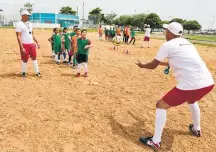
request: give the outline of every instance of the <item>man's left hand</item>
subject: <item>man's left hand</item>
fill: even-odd
[[[40,49],[40,46],[38,42],[37,44],[37,48]]]

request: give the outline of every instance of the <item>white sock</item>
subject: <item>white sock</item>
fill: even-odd
[[[83,63],[85,73],[88,73],[88,64],[87,63]]]
[[[27,63],[24,63],[22,60],[22,65],[21,70],[22,74],[24,71],[26,74],[27,70]]]
[[[194,126],[194,129],[197,130],[201,130],[200,121],[200,116],[201,118],[200,113],[200,109],[198,103],[197,102],[193,104],[189,104],[190,110],[192,114],[192,118]]]
[[[164,126],[165,126],[166,120],[166,110],[162,109],[156,109],[156,116],[155,127],[155,131],[153,139],[152,139],[154,143],[157,143],[161,142],[161,138]]]
[[[58,55],[55,55],[55,61],[58,62]]]
[[[39,73],[38,63],[37,60],[33,60],[33,64],[34,70],[36,74]]]
[[[78,64],[77,71],[77,73],[80,73],[82,65],[83,64]]]

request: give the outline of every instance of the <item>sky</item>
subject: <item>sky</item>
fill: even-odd
[[[113,12],[119,15],[131,14],[140,13],[153,13],[153,12],[158,14],[162,20],[170,20],[173,18],[181,18],[189,20],[196,20],[202,25],[203,29],[207,29],[212,27],[216,29],[216,10],[215,8],[216,4],[216,0],[162,0],[105,0],[0,0],[0,9],[3,9],[3,13],[7,15],[19,15],[19,9],[23,6],[25,2],[29,1],[34,3],[34,12],[44,12],[55,13],[59,12],[60,8],[64,6],[71,6],[75,11],[78,5],[79,11],[79,16],[82,17],[82,6],[83,2],[85,3],[84,12],[86,20],[88,16],[88,12],[97,7],[102,8],[104,13],[109,13]],[[215,22],[212,21],[215,20]]]

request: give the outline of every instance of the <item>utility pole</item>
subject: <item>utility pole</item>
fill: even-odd
[[[78,5],[77,7],[77,25],[78,23],[79,18],[78,15],[79,17],[78,9]]]
[[[215,20],[215,16],[213,16],[212,27],[211,25],[211,30],[213,30],[214,20]]]

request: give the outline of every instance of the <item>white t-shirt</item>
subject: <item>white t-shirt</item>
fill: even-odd
[[[206,66],[206,65],[200,56],[193,44],[191,44],[188,40],[181,38],[176,38],[172,40],[167,42],[160,48],[158,53],[155,59],[159,61],[162,61],[167,58],[169,60],[169,64],[170,66],[173,70],[176,78],[178,82],[177,88],[181,90],[194,90],[203,88],[214,84],[214,81],[211,74]]]
[[[145,32],[146,30],[145,35],[146,37],[150,37],[151,29],[152,28],[145,28]]]
[[[32,29],[32,24],[29,22],[25,22],[19,21],[18,23],[17,21],[16,28],[16,32],[21,32],[22,43],[25,44],[30,44],[34,43],[32,32],[33,28]]]

